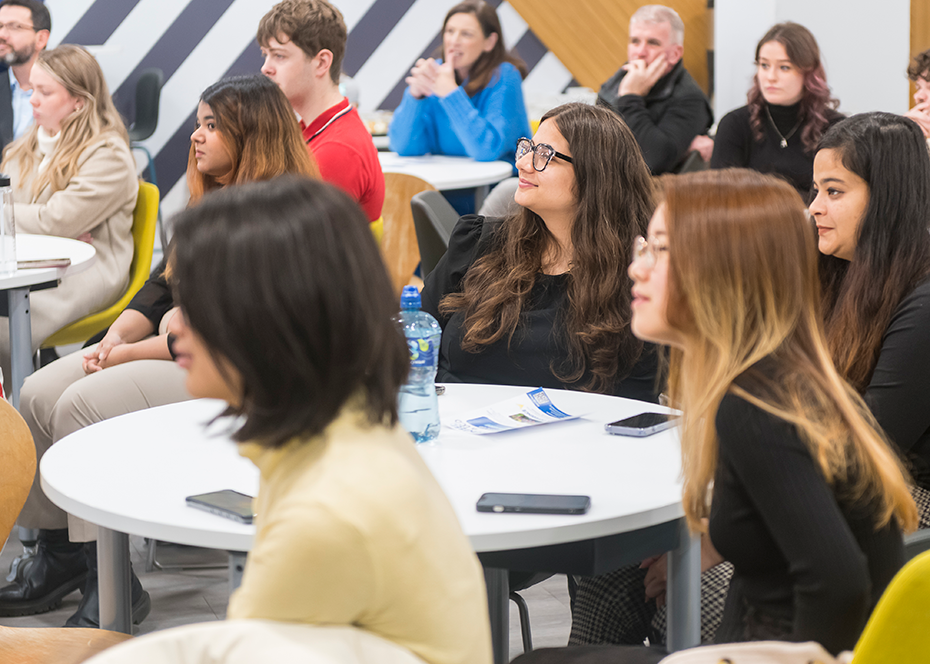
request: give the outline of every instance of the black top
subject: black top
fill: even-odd
[[[631,94],[618,97],[619,85],[626,73],[622,68],[603,84],[598,95],[600,103],[608,105],[622,117],[636,138],[648,166],[655,175],[672,171],[685,156],[687,150],[695,136],[705,133],[713,123],[713,113],[705,94],[679,61],[668,74],[658,80],[645,96]]]
[[[904,298],[896,310],[885,333],[877,363],[864,397],[873,414],[889,437],[904,454],[916,483],[923,488],[930,489],[930,336],[930,277],[919,284],[911,294]]]
[[[841,499],[842,487],[830,488],[794,426],[731,394],[724,396],[716,417],[719,451],[708,534],[717,550],[735,569],[716,641],[721,642],[772,639],[818,642],[833,653],[853,648],[872,608],[904,560],[902,537],[895,520],[876,533],[870,510]],[[761,392],[752,388],[751,369],[736,382],[751,394]]]
[[[550,363],[566,356],[566,345],[559,319],[563,308],[567,306],[567,290],[571,273],[557,275],[539,274],[512,341],[505,339],[484,347],[476,354],[462,349],[464,312],[456,312],[449,316],[439,315],[438,304],[446,294],[460,291],[463,278],[473,262],[493,248],[495,231],[501,226],[502,220],[470,215],[461,218],[454,229],[447,252],[427,278],[422,294],[422,309],[435,317],[443,329],[436,382],[457,382],[511,385],[565,389],[578,389],[577,384],[565,384],[553,373]],[[628,377],[619,379],[608,393],[619,396],[655,402],[657,398],[656,389],[657,358],[654,347],[648,344]],[[578,383],[583,384],[591,378],[591,372],[586,372]]]
[[[800,103],[791,106],[768,105],[772,120],[762,112],[764,139],[760,144],[753,138],[749,106],[745,106],[728,113],[718,125],[710,168],[746,167],[763,173],[779,174],[795,187],[807,204],[812,183],[814,152],[805,152],[801,139],[802,130],[798,124],[798,114],[800,107]],[[843,115],[828,108],[825,112],[828,122],[828,127],[842,119]],[[787,138],[787,147],[781,147],[782,136]]]
[[[145,283],[132,299],[126,308],[140,312],[153,324],[153,328],[157,331],[162,318],[174,305],[173,294],[165,276],[167,258],[163,258]]]

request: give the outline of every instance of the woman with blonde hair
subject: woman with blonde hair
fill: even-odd
[[[29,377],[23,387],[20,409],[34,437],[39,459],[53,443],[84,426],[129,412],[191,398],[184,386],[184,371],[172,361],[171,335],[177,322],[173,293],[165,277],[166,263],[164,259],[98,344],[59,359]],[[283,174],[318,176],[318,170],[302,144],[298,123],[281,89],[262,75],[228,78],[207,88],[197,108],[197,124],[192,135],[188,173],[192,205],[197,203],[206,191],[245,182],[268,180]],[[40,529],[37,556],[15,583],[0,589],[0,616],[41,613],[56,607],[73,590],[84,587],[84,595],[78,610],[66,623],[71,626],[89,627],[98,625],[95,545],[82,547],[82,542],[96,539],[96,528],[68,515],[46,498],[37,478],[17,521],[23,527]],[[151,602],[133,574],[133,620],[138,624],[148,612]]]
[[[31,296],[32,345],[37,348],[43,340],[68,323],[107,306],[118,299],[127,286],[133,250],[131,227],[138,186],[134,162],[130,154],[127,131],[113,104],[102,71],[93,56],[79,46],[65,45],[41,53],[30,75],[34,90],[31,99],[35,124],[23,137],[6,147],[0,169],[10,176],[14,192],[16,227],[19,232],[68,237],[89,242],[96,249],[96,258],[91,268],[64,278],[57,288],[39,291]],[[0,356],[5,366],[9,361],[9,338],[6,324],[0,326]]]
[[[901,532],[917,526],[917,510],[908,488],[908,476],[861,399],[835,370],[822,325],[815,241],[803,205],[789,184],[751,171],[733,169],[692,174],[666,180],[663,199],[649,225],[648,239],[639,238],[629,273],[633,280],[632,328],[637,337],[670,346],[669,396],[682,411],[683,507],[691,530],[703,533],[703,567],[727,560],[734,568],[716,642],[763,640],[817,641],[833,653],[852,648],[872,608],[904,559]]]

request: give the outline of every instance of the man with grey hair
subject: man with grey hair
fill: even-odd
[[[609,106],[621,116],[631,129],[639,144],[647,164],[655,175],[674,170],[686,155],[694,138],[706,132],[713,122],[712,110],[706,96],[682,65],[684,25],[676,11],[661,5],[645,5],[635,12],[630,21],[627,63],[601,87],[598,101]]]

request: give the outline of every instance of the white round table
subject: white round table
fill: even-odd
[[[440,191],[475,188],[475,211],[479,209],[491,186],[513,175],[513,165],[503,161],[480,162],[468,157],[437,155],[411,156],[404,157],[392,152],[377,152],[383,173],[398,173],[412,175],[426,181]]]
[[[33,370],[31,326],[29,308],[29,290],[34,286],[53,283],[66,276],[78,273],[90,267],[94,263],[96,251],[91,244],[67,238],[26,234],[16,234],[17,261],[65,258],[72,260],[70,266],[62,268],[39,268],[19,269],[12,274],[0,276],[0,291],[6,291],[8,302],[11,359],[10,396],[11,403],[18,409],[20,390],[24,380]]]
[[[669,647],[684,648],[699,642],[699,544],[683,527],[677,429],[640,439],[608,435],[603,424],[647,410],[665,410],[657,405],[587,393],[547,390],[556,406],[582,419],[480,437],[444,427],[437,441],[417,447],[451,501],[464,530],[486,568],[496,661],[507,661],[507,569],[523,566],[540,571],[599,574],[671,548],[669,595]],[[224,423],[203,426],[224,406],[219,401],[197,400],[136,412],[87,427],[61,440],[44,455],[40,469],[42,486],[49,498],[63,509],[101,527],[98,545],[102,626],[125,631],[130,628],[128,533],[179,543],[245,552],[251,547],[254,529],[186,506],[186,495],[231,488],[254,496],[258,487],[258,469],[237,454]],[[591,509],[584,515],[493,514],[476,512],[475,503],[484,492],[585,494],[591,496]],[[519,395],[525,388],[451,383],[439,401],[442,421]]]

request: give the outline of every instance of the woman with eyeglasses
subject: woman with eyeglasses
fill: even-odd
[[[629,328],[631,295],[623,257],[630,255],[634,236],[642,234],[653,208],[653,184],[632,132],[611,111],[581,104],[566,104],[546,113],[533,140],[520,139],[515,155],[520,184],[514,198],[521,208],[505,220],[466,215],[457,223],[447,252],[428,278],[422,295],[423,309],[436,317],[443,329],[437,381],[525,385],[590,391],[656,401],[656,353],[632,336]]]
[[[727,169],[667,178],[664,197],[629,269],[633,282],[632,329],[639,338],[672,347],[669,360],[669,396],[682,411],[683,510],[691,531],[703,533],[707,557],[726,558],[734,567],[717,643],[766,640],[816,641],[833,653],[852,648],[884,588],[904,562],[901,532],[915,528],[918,513],[908,490],[906,473],[863,401],[834,368],[820,313],[815,240],[803,204],[788,183],[744,169]],[[539,651],[517,660],[520,664],[568,662],[657,662],[663,653],[641,648]]]

